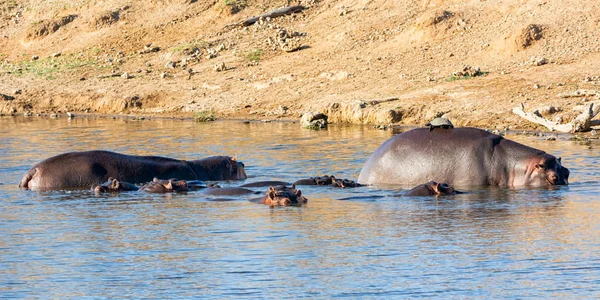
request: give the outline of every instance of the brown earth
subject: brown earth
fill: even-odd
[[[334,122],[386,124],[422,124],[436,116],[447,114],[455,124],[492,128],[540,128],[511,113],[512,108],[523,102],[527,110],[540,109],[550,119],[569,120],[580,112],[584,104],[600,100],[600,33],[600,6],[593,1],[489,0],[313,0],[291,1],[249,0],[170,0],[158,1],[90,0],[68,1],[0,0],[0,93],[11,97],[0,97],[0,114],[68,112],[174,116],[192,116],[196,113],[210,111],[220,118],[251,119],[296,119],[304,112],[322,111]],[[301,13],[263,20],[247,27],[232,25],[245,19],[288,5],[305,6]]]

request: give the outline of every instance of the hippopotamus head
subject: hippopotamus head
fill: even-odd
[[[245,166],[242,162],[238,161],[236,156],[232,157],[226,156],[215,156],[187,162],[196,174],[199,180],[214,180],[212,181],[231,180],[246,179],[247,175],[245,171]]]
[[[567,168],[562,166],[561,161],[561,157],[557,158],[552,155],[544,154],[530,162],[529,167],[531,171],[527,180],[526,185],[535,186],[565,185],[567,185],[570,172]]]
[[[104,183],[99,185],[93,186],[92,189],[95,193],[111,193],[125,191],[129,191],[136,190],[139,188],[138,187],[132,184],[125,182],[121,182],[114,178],[110,177],[107,182]]]
[[[188,191],[189,189],[187,182],[184,180],[170,179],[166,180],[155,178],[154,177],[153,181],[146,184],[142,186],[139,190],[151,193],[162,193],[179,192]]]
[[[270,207],[281,206],[299,206],[307,203],[308,200],[304,197],[302,195],[301,191],[295,189],[295,184],[290,187],[282,186],[270,186],[266,196],[261,202],[270,206]]]
[[[453,195],[461,193],[452,187],[445,183],[438,183],[432,180],[424,184],[419,185],[407,192],[404,196],[432,196],[449,195]]]
[[[354,187],[358,187],[361,185],[352,180],[346,179],[337,179],[333,178],[333,182],[332,182],[331,186],[343,188]]]

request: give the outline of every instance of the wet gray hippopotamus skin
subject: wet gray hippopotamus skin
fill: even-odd
[[[445,183],[438,183],[434,181],[429,181],[429,182],[417,186],[409,191],[402,196],[431,196],[450,195],[461,194],[462,192],[456,190],[451,186]]]
[[[541,151],[476,128],[433,129],[417,128],[397,135],[382,144],[371,156],[362,168],[358,180],[359,184],[416,184],[433,180],[459,186],[476,186],[539,187],[568,184],[569,170],[561,165],[561,159]]]
[[[156,156],[137,156],[97,150],[98,151],[72,152],[66,153],[51,157],[37,164],[28,171],[19,184],[20,188],[26,188],[35,190],[74,189],[90,188],[90,186],[106,182],[110,177],[117,178],[122,181],[138,183],[152,181],[154,177],[167,178],[177,178],[187,180],[211,180],[209,181],[247,179],[243,164],[228,156],[217,156],[188,161]]]
[[[311,178],[297,180],[293,185],[313,185],[326,186],[324,185],[343,188],[353,187],[357,187],[362,186],[354,181],[346,179],[336,179],[333,175],[329,176],[325,175],[326,176],[309,177]]]
[[[154,178],[152,182],[148,182],[140,187],[139,190],[140,191],[151,193],[164,193],[183,192],[191,190],[187,182],[184,180],[170,179],[166,180],[162,179]]]

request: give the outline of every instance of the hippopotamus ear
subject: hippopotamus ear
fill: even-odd
[[[433,189],[436,194],[441,194],[442,192],[440,190],[440,183],[438,183],[434,181],[430,181],[431,184]]]
[[[561,157],[558,157],[557,160],[559,164],[562,164],[561,159]]]
[[[167,188],[168,190],[172,190],[173,189],[172,180],[168,180],[168,182],[164,185],[166,189]]]
[[[233,154],[235,155],[231,158],[231,161],[236,162],[237,160],[237,154]]]
[[[120,187],[120,182],[116,179],[113,178],[111,185],[112,188],[117,189]]]
[[[302,194],[301,190],[296,190],[295,194],[297,197],[301,197],[302,195]]]
[[[160,180],[156,177],[154,177],[152,181],[153,182],[157,182]]]
[[[291,189],[295,189],[295,184],[292,184]]]

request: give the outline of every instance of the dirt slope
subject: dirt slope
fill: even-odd
[[[430,0],[322,0],[290,1],[244,0],[176,0],[152,1],[90,0],[68,1],[0,0],[0,93],[10,97],[0,97],[0,113],[76,112],[190,116],[199,111],[211,111],[219,117],[264,119],[295,118],[307,111],[325,111],[334,122],[422,124],[434,116],[447,114],[456,125],[471,125],[490,128],[538,128],[511,113],[511,109],[521,103],[527,108],[549,113],[548,118],[568,121],[581,110],[583,104],[599,100],[600,64],[600,5],[592,1],[566,0],[562,1]],[[264,20],[249,26],[227,26],[283,6],[298,4],[306,8],[300,13]],[[554,105],[556,112],[543,108]],[[573,91],[586,89],[577,96]]]

